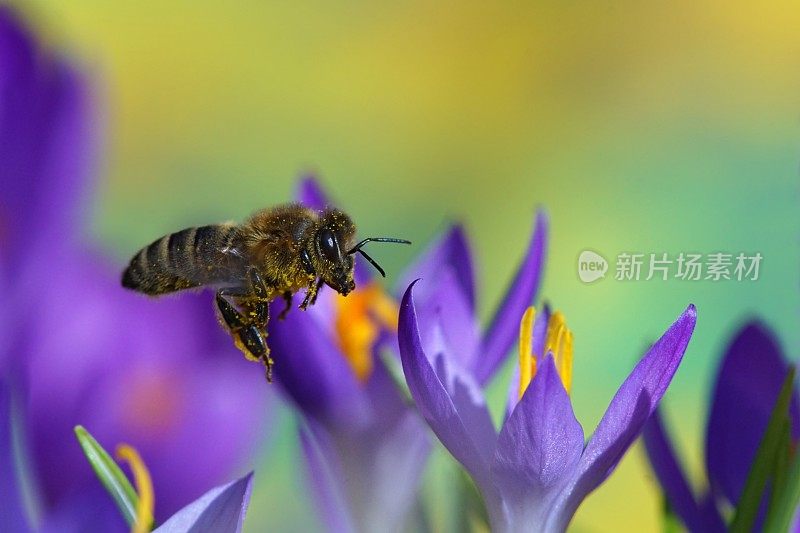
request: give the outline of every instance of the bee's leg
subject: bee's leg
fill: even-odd
[[[246,326],[245,320],[245,316],[240,313],[226,298],[227,292],[224,290],[218,290],[215,298],[217,307],[223,320],[228,328],[232,332],[237,331]]]
[[[320,282],[315,280],[314,280],[307,290],[303,301],[298,308],[305,311],[307,307],[315,301],[317,292],[320,286]]]
[[[271,383],[273,361],[270,356],[270,352],[265,339],[266,333],[264,326],[269,320],[269,306],[264,302],[260,301],[248,306],[249,310],[247,314],[243,314],[228,301],[225,290],[219,290],[216,295],[216,303],[222,318],[230,332],[234,337],[235,344],[243,351],[248,358],[261,361],[266,367],[267,378]]]
[[[278,317],[279,320],[284,320],[290,309],[292,304],[292,293],[288,291],[283,293],[283,298],[285,302],[285,308],[281,312]]]
[[[319,292],[323,286],[324,284],[323,280],[321,278],[317,281],[316,288],[316,289],[309,303],[309,305],[314,305],[316,302]]]

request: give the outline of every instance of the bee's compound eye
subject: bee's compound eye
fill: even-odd
[[[321,254],[329,261],[336,262],[339,260],[340,256],[339,248],[337,240],[333,232],[327,228],[320,229],[318,236],[318,243]]]

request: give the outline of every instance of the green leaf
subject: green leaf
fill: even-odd
[[[460,481],[459,486],[459,501],[461,508],[461,516],[463,521],[459,528],[462,531],[478,532],[489,531],[489,518],[487,509],[480,493],[473,481],[464,471],[460,471],[459,476]]]
[[[791,458],[786,454],[788,460],[777,467],[782,469],[782,476],[776,476],[775,488],[765,524],[764,531],[768,533],[777,532],[784,532],[789,530],[800,500],[800,453],[795,452]],[[787,431],[787,440],[791,439]],[[789,442],[786,449],[789,450]]]
[[[83,426],[77,425],[74,430],[80,444],[95,473],[114,500],[130,526],[136,522],[136,510],[138,502],[138,496],[125,475],[113,459]]]
[[[753,528],[767,483],[774,470],[777,458],[779,458],[781,446],[786,444],[781,440],[785,435],[786,427],[789,423],[788,412],[794,386],[795,367],[790,367],[781,389],[779,396],[772,411],[766,430],[757,451],[730,527],[730,532],[750,532]]]

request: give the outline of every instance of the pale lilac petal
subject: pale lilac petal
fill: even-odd
[[[537,294],[543,271],[547,241],[547,218],[543,211],[539,211],[536,216],[535,227],[525,254],[515,276],[483,337],[483,341],[479,359],[477,359],[474,374],[480,385],[488,382],[502,363],[518,336],[519,323],[526,308],[532,304]]]
[[[716,494],[723,494],[733,505],[737,503],[782,384],[788,370],[788,365],[772,332],[764,325],[758,322],[751,322],[740,330],[727,349],[717,376],[706,434],[706,465],[712,489]],[[790,409],[792,421],[792,434],[796,440],[800,431],[798,420],[798,398],[795,390]]]
[[[646,423],[643,434],[643,439],[648,459],[653,470],[672,510],[678,516],[689,531],[714,531],[706,521],[705,514],[698,503],[692,491],[677,457],[660,415],[660,409],[657,409]]]
[[[305,448],[312,482],[326,528],[331,531],[396,531],[400,529],[412,505],[430,447],[430,440],[423,422],[414,412],[408,410],[384,427],[371,427],[359,432],[325,428],[314,421],[306,420]]]
[[[301,427],[299,433],[307,471],[307,476],[317,508],[321,515],[321,522],[329,530],[343,533],[356,531],[352,521],[342,488],[345,483],[345,476],[342,469],[332,445],[321,431],[313,431],[307,427]],[[312,421],[308,421],[309,424],[317,424]]]
[[[460,367],[467,369],[472,368],[475,358],[480,356],[478,349],[479,338],[477,321],[471,308],[452,269],[446,268],[441,274],[433,288],[429,287],[423,298],[415,293],[415,304],[423,347],[427,354],[434,355],[433,345],[439,342],[443,343],[448,353]],[[431,282],[421,278],[415,288],[427,287]],[[435,335],[441,335],[441,339],[436,339]]]
[[[476,480],[488,480],[489,463],[476,442],[476,434],[482,428],[467,426],[452,398],[432,366],[422,348],[412,294],[413,283],[405,293],[400,307],[399,328],[399,344],[404,373],[411,393],[416,403],[417,408],[441,441],[454,457],[463,464]],[[477,440],[484,441],[495,436],[479,435]],[[459,393],[460,400],[476,391],[471,391],[466,394]],[[454,388],[463,386],[454,382]]]
[[[574,414],[569,397],[556,370],[552,356],[548,355],[521,399],[499,433],[492,472],[496,485],[509,509],[515,523],[526,523],[533,527],[537,524],[544,524],[547,511],[553,500],[568,481],[580,458],[584,443],[583,431]]]
[[[194,533],[235,533],[241,532],[251,494],[253,473],[251,472],[245,476],[235,481],[211,490],[173,515],[163,524],[154,531],[158,533],[185,533],[190,531]]]
[[[416,299],[420,302],[428,300],[429,295],[438,285],[441,275],[445,272],[450,272],[453,276],[466,300],[470,312],[474,314],[475,306],[475,278],[471,252],[464,228],[460,225],[453,225],[449,230],[435,240],[404,273],[399,279],[398,288],[398,294],[402,291],[416,279],[423,279],[427,283],[418,287]]]
[[[650,349],[617,391],[582,455],[574,480],[562,494],[561,498],[550,517],[550,527],[565,528],[581,501],[608,477],[641,432],[646,421],[658,405],[682,359],[696,323],[696,309],[691,304]]]

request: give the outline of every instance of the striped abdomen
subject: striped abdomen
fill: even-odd
[[[122,286],[151,295],[163,294],[204,285],[229,282],[234,275],[234,263],[238,258],[223,251],[231,248],[237,232],[233,224],[221,224],[190,228],[165,236],[139,251],[133,258],[123,274]]]

